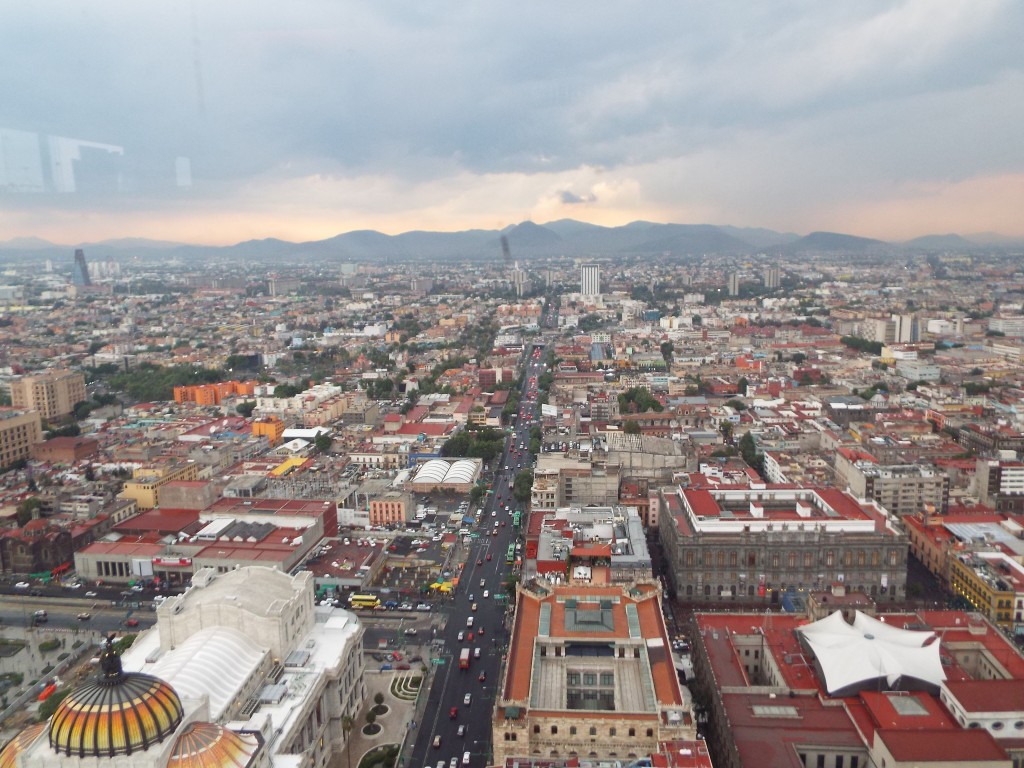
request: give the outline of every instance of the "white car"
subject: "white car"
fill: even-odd
[[[464,697],[464,705],[466,706],[470,706],[471,704],[472,698],[472,694],[470,693],[466,693]]]
[[[483,594],[483,598],[489,598],[489,590],[484,590]]]
[[[30,588],[30,584],[31,583],[22,581],[15,584],[15,588],[20,589],[28,589]]]

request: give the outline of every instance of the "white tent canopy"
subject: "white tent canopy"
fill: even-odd
[[[798,629],[815,655],[825,680],[826,691],[830,694],[873,681],[883,676],[891,687],[901,677],[912,678],[937,686],[946,678],[940,659],[940,644],[934,632],[900,629],[857,611],[852,625],[847,623],[839,610],[827,617]]]

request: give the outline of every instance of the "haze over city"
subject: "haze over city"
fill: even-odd
[[[802,234],[821,229],[897,241],[934,233],[1024,235],[1024,162],[1020,140],[1024,86],[1018,31],[1024,27],[1024,6],[1007,0],[911,2],[803,3],[488,4],[272,3],[50,3],[7,10],[0,34],[6,60],[0,79],[0,239],[35,236],[60,244],[134,236],[218,245],[267,236],[309,241],[356,229],[449,231],[571,218],[607,226],[638,220],[762,227]]]

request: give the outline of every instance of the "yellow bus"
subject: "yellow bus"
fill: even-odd
[[[380,606],[381,602],[378,596],[372,595],[368,595],[352,594],[349,599],[349,603],[352,608],[359,609],[374,609]]]

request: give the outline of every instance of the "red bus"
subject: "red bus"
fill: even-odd
[[[459,669],[468,669],[470,665],[470,648],[462,648],[459,659]]]

